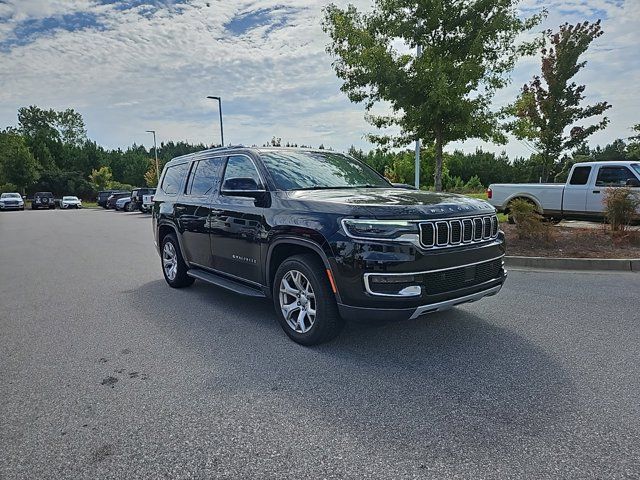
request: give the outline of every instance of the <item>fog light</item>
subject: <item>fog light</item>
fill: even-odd
[[[421,282],[422,276],[409,274],[405,275],[365,274],[365,284],[367,292],[372,295],[384,296],[403,297],[420,296],[422,292]]]

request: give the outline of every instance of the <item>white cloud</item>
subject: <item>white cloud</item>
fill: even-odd
[[[109,147],[150,142],[145,130],[155,128],[160,138],[210,143],[218,141],[217,106],[205,95],[222,95],[226,138],[233,143],[261,144],[275,135],[299,143],[331,145],[342,150],[353,144],[367,147],[363,136],[373,129],[363,120],[363,107],[351,104],[339,90],[340,83],[331,69],[331,60],[324,50],[327,38],[320,28],[322,0],[287,0],[195,1],[171,8],[152,10],[145,6],[120,11],[116,5],[77,0],[12,0],[0,6],[0,18],[10,18],[13,25],[21,19],[45,18],[77,11],[97,16],[104,29],[62,30],[0,53],[0,125],[14,124],[17,107],[31,104],[56,108],[74,107],[84,115],[91,138]],[[565,0],[548,3],[550,14],[544,27],[555,27],[565,21],[578,21],[586,15],[606,14],[605,33],[588,53],[589,64],[579,80],[587,83],[588,102],[604,98],[615,106],[610,110],[611,126],[594,138],[601,144],[628,133],[627,127],[640,121],[635,115],[640,106],[635,89],[640,73],[639,55],[636,47],[640,25],[639,1],[627,0],[621,7],[603,0],[584,2]],[[231,35],[223,26],[238,15],[276,7],[287,10],[286,25],[274,30],[263,24],[242,35]],[[496,97],[497,103],[510,101],[524,83],[539,69],[538,60],[528,60],[517,67],[512,85]],[[510,154],[528,154],[527,149],[515,140],[506,147]],[[7,22],[0,24],[0,41],[7,36]],[[540,8],[535,0],[527,0],[525,7]],[[479,143],[471,141],[462,145],[469,150]]]

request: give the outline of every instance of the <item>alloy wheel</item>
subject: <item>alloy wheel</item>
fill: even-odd
[[[178,263],[177,254],[174,245],[169,241],[164,244],[163,250],[162,261],[165,274],[168,279],[172,281],[176,278],[178,267]]]
[[[312,327],[316,318],[316,301],[314,292],[311,283],[305,275],[297,270],[289,270],[283,277],[280,283],[279,295],[280,307],[283,315],[287,323],[291,329],[298,333],[307,333]]]

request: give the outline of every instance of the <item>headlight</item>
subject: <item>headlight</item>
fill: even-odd
[[[399,220],[378,220],[356,219],[342,219],[342,225],[345,232],[349,237],[378,239],[395,240],[412,240],[418,235],[419,231],[418,225],[414,222]]]

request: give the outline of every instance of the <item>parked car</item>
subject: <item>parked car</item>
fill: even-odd
[[[0,196],[0,210],[8,210],[12,209],[17,210],[24,210],[24,201],[22,196],[18,193],[2,193]]]
[[[121,193],[125,191],[119,190],[105,190],[103,191],[99,191],[97,197],[97,205],[102,207],[106,209],[107,208],[106,204],[108,199],[111,194],[116,193]]]
[[[76,196],[63,196],[60,202],[60,206],[62,209],[66,209],[73,208],[78,209],[82,208],[82,203],[80,199]]]
[[[597,162],[577,163],[572,167],[566,184],[553,183],[549,184],[491,184],[487,191],[488,200],[498,211],[509,212],[509,203],[516,199],[524,199],[535,205],[539,213],[547,217],[562,218],[575,218],[600,219],[604,217],[603,195],[606,188],[626,186],[640,192],[640,163],[625,161],[609,161],[605,162]]]
[[[141,208],[140,206],[140,211],[144,213],[150,212],[152,208],[153,204],[153,201],[155,193],[155,188],[152,194],[143,195],[143,202]]]
[[[118,211],[131,211],[130,207],[132,202],[130,197],[126,196],[125,196],[116,200],[115,205],[115,210]]]
[[[105,208],[110,209],[115,209],[116,202],[118,199],[125,198],[130,198],[130,192],[115,192],[117,193],[113,193],[108,197],[107,201],[106,206]]]
[[[145,206],[144,205],[144,195],[153,195],[155,192],[155,188],[136,188],[131,193],[131,200],[132,202],[130,207],[131,211],[136,210],[144,211]]]
[[[197,279],[246,295],[272,298],[280,325],[291,339],[305,345],[318,344],[337,335],[346,319],[411,319],[499,293],[507,275],[502,264],[505,251],[504,234],[500,231],[495,210],[488,202],[458,195],[395,187],[370,167],[344,154],[323,150],[231,147],[208,150],[176,158],[165,166],[154,199],[152,223],[163,274],[168,285],[175,288],[187,287]]]
[[[40,208],[55,209],[55,200],[52,192],[36,192],[33,199],[31,209],[35,210]]]

